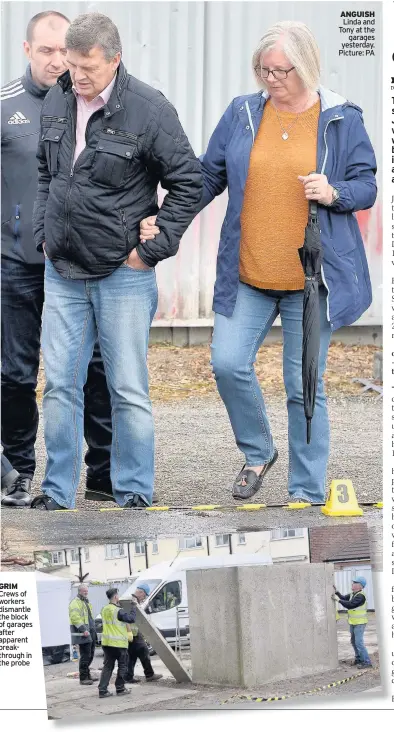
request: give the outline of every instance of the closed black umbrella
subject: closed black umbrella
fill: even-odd
[[[311,422],[314,410],[318,376],[320,341],[320,317],[319,286],[321,282],[321,272],[322,250],[320,238],[320,233],[316,201],[310,201],[309,206],[308,222],[305,231],[304,245],[298,250],[305,276],[303,307],[302,371],[303,395],[305,416],[307,421],[307,444],[310,444],[311,434]]]

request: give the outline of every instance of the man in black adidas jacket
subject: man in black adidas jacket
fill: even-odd
[[[12,507],[29,506],[31,501],[31,483],[35,469],[35,445],[38,423],[36,388],[39,360],[41,318],[44,295],[44,257],[42,252],[38,252],[34,243],[32,223],[33,206],[37,191],[37,152],[41,108],[49,89],[66,69],[64,38],[70,22],[65,16],[54,11],[46,11],[35,16],[29,21],[24,48],[30,62],[23,77],[7,84],[1,91],[1,160],[2,270],[1,326],[2,372],[2,441],[6,458],[10,460],[17,476],[12,485],[2,485],[2,505]],[[85,389],[85,437],[89,448],[86,458],[88,469],[87,487],[92,497],[112,496],[110,477],[111,407],[102,361],[97,347],[89,367],[87,383]]]
[[[39,167],[38,193],[33,217],[36,246],[45,250],[45,301],[42,344],[47,381],[43,404],[46,429],[45,433],[48,461],[41,495],[30,506],[49,510],[74,507],[81,464],[82,438],[82,391],[94,340],[98,336],[112,399],[113,439],[111,458],[111,475],[114,498],[121,507],[144,507],[152,504],[154,469],[154,435],[151,405],[148,390],[147,351],[150,326],[157,306],[156,263],[176,254],[182,236],[196,214],[202,194],[202,177],[200,165],[192,150],[174,108],[161,93],[128,74],[121,60],[121,43],[118,30],[109,18],[97,12],[78,16],[66,33],[67,62],[69,69],[48,94],[42,109],[40,140],[38,151]],[[161,232],[151,242],[139,243],[139,221],[158,212],[157,223]],[[159,212],[157,190],[159,182],[168,191]]]

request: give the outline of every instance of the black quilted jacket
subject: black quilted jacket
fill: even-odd
[[[202,177],[199,162],[194,154],[173,107],[161,93],[128,74],[124,66],[120,64],[115,85],[107,105],[90,117],[86,132],[86,147],[72,166],[75,147],[76,102],[69,73],[64,73],[47,95],[41,112],[41,132],[37,155],[39,162],[38,192],[34,208],[33,225],[36,247],[40,250],[45,240],[48,256],[59,273],[65,277],[82,279],[109,275],[126,259],[131,250],[137,247],[138,254],[147,265],[153,267],[160,261],[176,254],[182,236],[196,214],[202,194]],[[168,191],[157,218],[160,234],[153,240],[144,244],[139,243],[139,224],[142,218],[158,213],[157,187],[159,182]]]

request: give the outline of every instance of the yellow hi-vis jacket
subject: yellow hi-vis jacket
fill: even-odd
[[[109,603],[108,605],[104,606],[101,612],[103,627],[101,642],[103,647],[107,646],[119,648],[128,648],[129,638],[128,640],[127,623],[120,621],[117,618],[119,607],[113,603]]]
[[[91,641],[91,637],[83,637],[83,631],[90,630],[89,625],[88,607],[93,618],[93,612],[92,605],[82,600],[78,596],[69,604],[69,620],[71,628],[72,638],[72,644],[82,644]]]
[[[89,630],[89,624],[88,605],[93,618],[93,612],[92,605],[82,600],[77,596],[69,605],[69,617],[70,625],[74,625],[77,628],[82,625],[86,625]]]
[[[365,593],[362,591],[358,591],[360,592],[350,594],[350,600],[357,595],[360,594],[365,598],[365,602],[360,606],[354,609],[348,609],[348,621],[350,625],[354,625],[365,624],[368,622],[367,613],[367,601]]]

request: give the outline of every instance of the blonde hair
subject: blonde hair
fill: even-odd
[[[256,71],[256,67],[260,65],[261,56],[281,42],[284,53],[295,70],[306,88],[315,92],[320,82],[320,52],[314,36],[308,26],[300,22],[294,21],[281,21],[272,26],[261,39],[252,57],[252,65],[256,80],[261,87],[266,88],[264,81]]]

